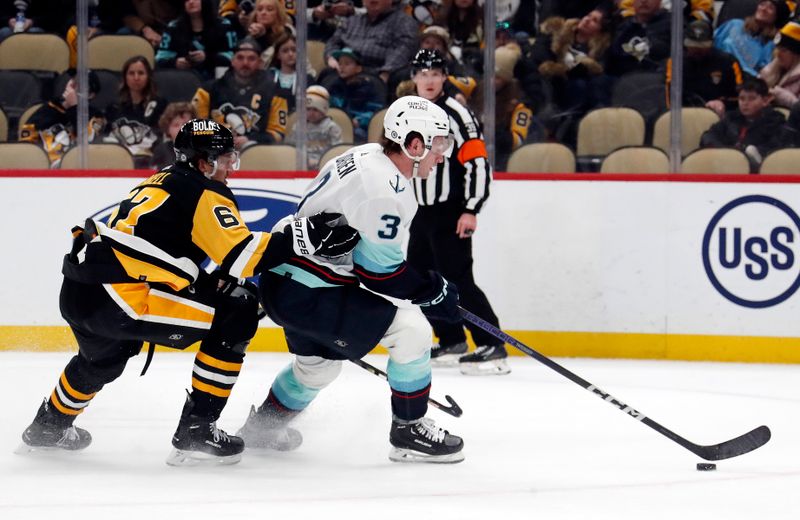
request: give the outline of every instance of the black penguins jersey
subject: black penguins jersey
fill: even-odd
[[[197,90],[192,101],[197,111],[198,117],[213,119],[229,128],[235,136],[245,136],[251,141],[268,144],[282,141],[285,134],[288,115],[288,102],[277,90],[275,85],[264,71],[259,71],[250,83],[244,85],[237,82],[233,70],[228,70],[224,76],[206,88],[201,88]]]
[[[77,106],[65,109],[59,101],[52,100],[38,109],[20,129],[20,141],[33,143],[41,145],[47,154],[52,167],[58,167],[62,158],[66,152],[76,144],[77,132],[76,128],[77,116]],[[89,142],[94,141],[100,134],[105,126],[105,119],[102,113],[90,105],[87,132]]]
[[[208,257],[234,278],[248,278],[263,269],[264,255],[271,238],[269,233],[251,232],[244,223],[232,192],[222,183],[205,178],[199,171],[178,164],[166,168],[147,179],[132,190],[126,200],[122,201],[109,218],[108,229],[140,238],[155,249],[149,252],[160,251],[173,258],[185,258],[198,265]],[[146,268],[139,264],[147,258],[139,255],[133,247],[117,257],[130,273]],[[176,290],[189,284],[173,280]]]
[[[139,104],[125,103],[111,106],[107,111],[108,131],[110,137],[118,143],[124,146],[135,156],[151,156],[153,147],[158,139],[158,121],[167,104],[165,99],[158,97]]]

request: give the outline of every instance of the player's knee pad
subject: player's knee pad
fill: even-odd
[[[415,308],[405,309],[399,308],[392,322],[381,340],[381,344],[386,347],[392,360],[402,364],[411,362],[420,358],[430,350],[432,342],[432,330],[430,325],[423,315]]]
[[[330,360],[315,356],[296,356],[292,367],[294,375],[298,382],[309,388],[317,389],[321,389],[327,386],[338,377],[342,368],[342,360]]]

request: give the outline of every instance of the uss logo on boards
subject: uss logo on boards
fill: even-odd
[[[702,254],[705,271],[711,283],[720,294],[737,305],[752,308],[764,308],[778,305],[792,296],[800,286],[800,218],[790,206],[780,200],[764,195],[748,195],[731,201],[718,210],[707,226],[703,239]]]

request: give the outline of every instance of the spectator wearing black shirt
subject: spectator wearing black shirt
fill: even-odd
[[[738,106],[736,110],[728,112],[722,120],[714,124],[701,138],[701,147],[734,147],[744,152],[750,162],[751,172],[756,172],[764,158],[772,151],[782,146],[781,138],[785,120],[782,114],[771,107],[772,97],[765,81],[757,78],[749,78],[744,81],[739,89]]]
[[[661,7],[661,0],[633,0],[634,15],[627,18],[617,29],[610,49],[607,70],[610,75],[621,76],[629,72],[640,71],[654,71],[663,66],[670,53],[671,28],[670,14]]]
[[[229,67],[232,56],[232,48],[236,45],[237,39],[236,32],[228,20],[217,18],[217,8],[212,0],[185,0],[184,5],[184,12],[177,18],[169,23],[162,37],[161,43],[156,55],[156,64],[160,67],[197,71],[204,79],[214,79],[216,67]]]
[[[107,112],[109,136],[104,141],[115,142],[125,146],[134,158],[135,168],[146,168],[151,164],[152,148],[158,139],[158,122],[167,102],[158,96],[151,66],[145,56],[135,56],[126,61],[122,69],[122,84],[120,88],[119,103],[112,105]]]
[[[713,32],[710,24],[704,21],[696,20],[687,27],[684,40],[683,93],[683,105],[689,107],[706,107],[716,112],[718,116],[723,117],[726,111],[734,110],[738,102],[737,90],[743,79],[743,72],[737,60],[731,55],[713,47]],[[667,61],[666,80],[668,92],[672,82],[672,59]]]

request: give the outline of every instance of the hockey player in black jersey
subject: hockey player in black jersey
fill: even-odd
[[[355,231],[345,226],[332,228],[326,224],[333,217],[322,214],[294,220],[291,225],[304,234],[251,232],[244,223],[231,190],[226,186],[228,176],[239,167],[231,133],[215,121],[194,119],[184,125],[175,139],[176,162],[137,185],[111,215],[107,224],[89,219],[83,227],[73,228],[73,249],[64,257],[60,309],[78,341],[79,352],[68,363],[49,398],[42,403],[32,424],[24,432],[22,450],[53,448],[80,450],[91,444],[90,433],[72,424],[104,386],[120,376],[129,358],[139,353],[145,342],[181,349],[202,341],[194,362],[192,385],[172,441],[174,448],[166,463],[174,465],[194,464],[204,460],[228,464],[239,461],[244,441],[217,428],[216,422],[238,377],[249,341],[256,332],[259,315],[257,287],[244,279],[284,262],[291,254],[339,255],[349,252],[358,240]],[[210,276],[199,266],[208,257],[220,267]]]

